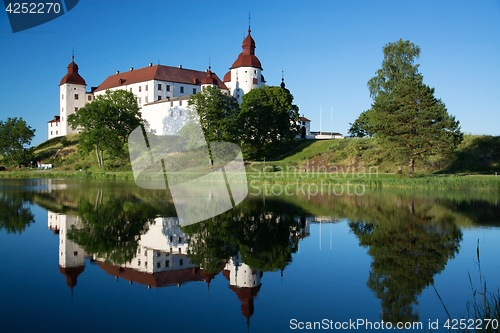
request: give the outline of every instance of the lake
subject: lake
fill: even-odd
[[[498,192],[375,190],[338,195],[333,193],[306,195],[299,191],[289,191],[290,195],[267,189],[252,189],[246,199],[231,210],[207,220],[181,226],[169,191],[140,189],[131,181],[117,181],[37,179],[19,180],[0,179],[0,220],[1,272],[0,277],[2,332],[131,332],[138,331],[197,332],[285,332],[311,329],[373,331],[401,325],[411,331],[449,331],[444,326],[447,319],[468,319],[467,305],[475,300],[481,303],[480,291],[496,292],[500,287],[500,196]]]

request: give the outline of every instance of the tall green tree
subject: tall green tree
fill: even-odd
[[[391,94],[403,81],[409,78],[421,81],[422,77],[418,70],[419,65],[414,63],[420,56],[420,47],[412,43],[408,40],[404,41],[401,38],[399,41],[386,44],[383,49],[384,57],[382,64],[382,68],[377,71],[375,76],[368,81],[367,85],[370,91],[370,95],[374,100],[382,92]]]
[[[299,110],[297,106],[293,104],[293,96],[288,90],[275,86],[264,86],[251,90],[243,96],[241,107],[241,111],[238,117],[239,138],[244,149],[250,156],[257,157],[275,152],[285,144],[293,140],[300,133],[299,118]]]
[[[79,109],[75,113],[68,116],[68,121],[74,130],[78,128],[81,132],[79,145],[85,151],[95,150],[98,163],[100,167],[104,167],[103,156],[104,149],[113,156],[123,156],[127,153],[125,149],[128,136],[133,130],[144,123],[135,96],[130,92],[123,90],[116,90],[112,92],[108,90],[104,95],[100,95],[92,102]]]
[[[434,89],[415,79],[406,79],[391,94],[383,92],[378,95],[372,107],[372,114],[370,125],[376,134],[378,140],[382,145],[391,150],[394,156],[398,159],[408,161],[409,172],[413,173],[416,160],[426,160],[431,156],[439,153],[445,155],[450,155],[464,137],[460,130],[459,122],[453,116],[449,115],[444,103],[434,97]]]
[[[33,129],[21,118],[13,117],[15,118],[7,118],[6,122],[0,120],[0,154],[11,163],[19,166],[25,164],[29,164],[33,155],[33,149],[28,148],[35,134],[35,129]]]
[[[222,93],[219,88],[208,86],[200,92],[192,96],[188,102],[189,110],[188,118],[190,122],[184,126],[180,131],[180,135],[184,135],[191,136],[198,132],[193,130],[193,126],[200,124],[207,142],[234,142],[236,135],[236,119],[240,110],[238,103],[232,98]]]

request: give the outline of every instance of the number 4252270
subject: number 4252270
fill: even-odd
[[[461,329],[473,329],[478,330],[491,328],[496,330],[499,326],[499,322],[498,319],[467,319],[469,320],[463,319],[448,319],[443,326],[448,329],[454,330]]]
[[[55,13],[59,13],[61,9],[60,3],[8,3],[6,10],[9,14],[36,14]]]

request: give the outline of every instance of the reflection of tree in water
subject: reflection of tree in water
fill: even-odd
[[[17,233],[21,234],[31,224],[35,222],[34,217],[29,207],[26,207],[26,204],[31,203],[33,196],[31,192],[9,191],[7,193],[1,194],[0,201],[0,230],[4,229],[9,233]]]
[[[434,275],[442,271],[449,259],[453,258],[459,249],[459,244],[462,239],[462,233],[452,221],[431,222],[417,215],[416,210],[410,202],[409,215],[397,223],[391,220],[390,213],[386,221],[381,221],[377,224],[359,223],[349,223],[350,227],[359,239],[362,246],[370,248],[368,252],[373,259],[367,285],[380,298],[383,311],[382,319],[391,322],[399,322],[418,321],[418,312],[414,312],[413,305],[418,305],[417,299],[423,289],[432,284]]]
[[[291,255],[298,250],[298,239],[295,232],[300,228],[300,224],[294,220],[291,207],[283,202],[267,203],[267,208],[262,202],[254,201],[244,201],[234,209],[209,220],[189,226],[183,227],[183,231],[191,235],[190,244],[191,251],[189,255],[191,262],[209,272],[216,272],[220,267],[220,263],[239,253],[243,262],[253,268],[265,271],[283,270],[292,259]]]
[[[102,194],[100,199],[95,204],[85,200],[81,200],[78,206],[78,215],[81,220],[81,226],[72,229],[68,234],[69,238],[84,248],[86,252],[93,253],[96,257],[105,259],[117,264],[122,264],[130,261],[135,257],[140,236],[148,231],[148,222],[152,223],[157,212],[151,205],[122,200],[112,200],[102,203]]]

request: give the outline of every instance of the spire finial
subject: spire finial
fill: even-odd
[[[284,72],[282,68],[282,82],[284,82]]]
[[[74,62],[74,46],[72,49],[72,62]]]
[[[252,32],[251,31],[250,28],[250,24],[251,20],[250,19],[251,19],[250,12],[249,10],[249,23],[248,33]]]
[[[211,68],[211,58],[209,54],[209,68],[208,68],[210,72]]]

